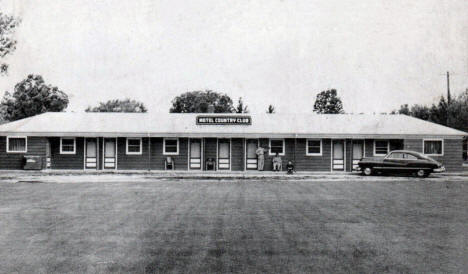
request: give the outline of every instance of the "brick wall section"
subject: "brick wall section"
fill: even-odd
[[[463,170],[462,145],[462,139],[444,139],[444,156],[429,156],[432,158],[442,163],[446,167],[447,171],[452,172],[458,172]],[[423,139],[404,139],[404,147],[405,149],[419,152],[423,153]]]
[[[240,138],[235,138],[231,139],[231,154],[232,152],[231,159],[232,163],[231,170],[234,171],[242,171],[244,170],[245,158],[245,146],[244,139]]]
[[[84,167],[84,138],[78,137],[76,139],[76,143],[75,154],[60,154],[60,137],[49,137],[51,153],[51,169],[67,169],[82,170]],[[45,149],[45,143],[44,145],[44,151]]]
[[[43,156],[43,167],[45,167],[46,144],[47,140],[45,137],[27,137],[27,153],[6,153],[6,137],[2,136],[0,139],[0,169],[23,169],[23,160],[25,155]]]
[[[176,170],[187,170],[188,164],[187,166],[188,160],[188,138],[179,138],[179,155],[163,155],[163,138],[151,138],[151,170],[165,170],[165,163],[166,157],[172,157],[173,161],[174,161]]]

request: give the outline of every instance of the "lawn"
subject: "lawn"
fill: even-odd
[[[0,273],[148,273],[171,272],[209,273],[218,272],[255,273],[263,272],[272,273],[336,272],[347,273],[435,273],[468,271],[468,186],[465,182],[433,181],[414,179],[388,182],[377,178],[372,181],[278,181],[228,180],[224,181],[156,180],[152,182],[28,183],[0,183]]]

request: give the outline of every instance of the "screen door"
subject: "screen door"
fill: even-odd
[[[353,143],[352,152],[353,156],[352,161],[353,166],[353,170],[356,170],[358,166],[359,161],[363,158],[364,152],[364,144],[363,146],[364,141],[358,141],[354,140]]]
[[[256,170],[257,168],[257,163],[258,165],[256,151],[258,147],[258,139],[247,139],[246,142],[246,169],[249,170]]]
[[[202,146],[202,140],[200,139],[190,139],[190,146],[189,165],[190,169],[199,170],[201,169],[202,165],[201,166]]]
[[[335,171],[344,171],[345,164],[344,163],[344,140],[333,140],[332,145],[333,143],[333,150],[332,169]]]
[[[114,138],[104,138],[104,169],[115,169],[116,167],[116,139]]]
[[[218,169],[221,170],[229,170],[230,168],[230,139],[219,139],[218,142]]]
[[[86,138],[85,147],[85,168],[88,169],[97,169],[97,139],[95,138]]]

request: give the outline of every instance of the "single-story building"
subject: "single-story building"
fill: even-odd
[[[214,163],[214,170],[240,171],[257,170],[257,156],[255,152],[259,146],[268,148],[265,157],[265,170],[272,170],[271,158],[277,153],[286,161],[293,161],[297,171],[351,171],[357,167],[357,162],[364,157],[384,157],[390,150],[403,149],[421,152],[443,163],[448,171],[458,171],[463,168],[462,143],[467,133],[433,123],[403,115],[338,114],[329,115],[313,114],[208,114],[92,113],[55,112],[47,113],[5,124],[0,126],[0,169],[23,169],[25,156],[42,156],[44,168],[52,169],[99,170],[165,170],[172,165],[175,170],[207,170],[207,160]]]

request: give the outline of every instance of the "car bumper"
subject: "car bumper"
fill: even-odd
[[[444,166],[442,166],[442,167],[434,169],[433,172],[435,173],[439,173],[447,171],[446,170]]]

